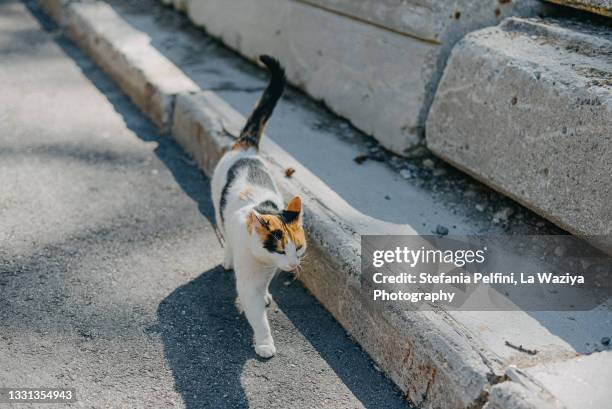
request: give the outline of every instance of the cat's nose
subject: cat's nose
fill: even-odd
[[[291,270],[296,269],[299,265],[299,261],[297,261],[289,263],[289,268],[290,266]]]

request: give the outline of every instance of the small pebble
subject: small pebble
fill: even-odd
[[[400,176],[405,179],[411,179],[412,177],[413,176],[411,171],[407,169],[402,169],[400,172]]]
[[[439,224],[436,228],[436,234],[441,235],[443,236],[448,235],[449,231],[447,227],[440,225]]]
[[[402,166],[402,164],[403,164],[401,159],[397,157],[392,157],[389,162],[389,163],[395,170],[399,170]]]
[[[405,157],[409,159],[414,159],[422,157],[428,154],[429,153],[428,149],[423,146],[418,146],[414,148],[405,153]]]
[[[422,161],[422,164],[425,169],[430,170],[434,169],[435,165],[434,161],[431,159],[427,158]]]
[[[353,159],[357,164],[361,164],[367,160],[367,156],[363,155],[359,155]]]
[[[477,211],[482,212],[485,210],[485,205],[480,204],[476,204],[475,207]]]
[[[492,222],[496,224],[502,222],[507,222],[509,218],[513,213],[513,209],[509,207],[504,207],[496,212],[493,216]]]
[[[603,337],[601,340],[601,344],[605,346],[609,346],[610,345],[610,341],[611,341],[609,337]]]
[[[385,198],[387,200],[391,200],[390,196],[389,195],[385,195],[384,199]]]
[[[446,169],[442,168],[438,168],[433,171],[433,175],[437,177],[441,176],[446,175],[447,172]]]

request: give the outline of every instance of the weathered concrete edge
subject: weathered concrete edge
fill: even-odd
[[[608,9],[604,7],[599,7],[595,5],[590,5],[583,1],[569,0],[546,0],[546,1],[564,6],[572,7],[594,13],[602,15],[608,17],[612,17],[612,10]]]
[[[305,224],[309,235],[311,266],[300,278],[315,296],[360,344],[412,401],[424,407],[465,408],[482,406],[486,400],[488,387],[501,378],[480,349],[445,313],[405,313],[374,308],[361,293],[359,245],[359,236],[355,227],[348,220],[356,219],[346,216],[356,212],[317,178],[268,138],[263,138],[262,152],[284,193],[302,195],[306,207]],[[239,129],[245,119],[210,91],[196,94],[190,91],[172,95],[166,112],[174,118],[172,133],[176,139],[197,161],[199,165],[208,175]],[[72,6],[61,9],[69,34],[74,31],[82,33],[76,40],[103,68],[111,63],[102,59],[112,56],[127,65],[126,74],[141,75],[129,65],[135,61],[121,49],[109,54],[108,49],[89,45],[94,37],[82,30],[94,30],[78,18],[71,18]],[[137,104],[143,98],[150,98],[150,88],[159,85],[154,82],[148,87],[132,87],[123,74],[119,75],[111,70],[111,75]],[[290,180],[283,178],[284,171],[289,165],[296,169],[296,175]],[[103,31],[96,42],[108,44],[109,40]],[[155,114],[144,104],[143,111],[150,116]],[[346,206],[346,212],[337,212],[339,206]],[[87,35],[90,41],[77,41]],[[42,3],[56,0],[38,0]]]
[[[108,4],[101,2],[82,3],[65,0],[44,0],[39,3],[47,5],[43,9],[52,11],[51,17],[58,16],[60,25],[65,29],[69,37],[76,43],[115,81],[138,107],[164,132],[170,129],[175,96],[182,92],[196,92],[199,87],[153,47],[147,35],[134,29],[121,18]]]

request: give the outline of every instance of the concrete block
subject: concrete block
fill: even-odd
[[[518,14],[531,15],[542,9],[541,3],[533,0],[524,0],[501,4],[496,0],[487,0],[483,2],[459,1],[452,9],[442,1],[358,1],[216,0],[207,1],[187,0],[188,15],[197,24],[204,26],[208,32],[220,38],[229,46],[252,59],[263,53],[270,53],[280,59],[286,67],[290,81],[317,99],[321,99],[338,114],[350,120],[355,126],[378,139],[387,148],[399,154],[422,140],[425,121],[435,88],[440,77],[448,54],[454,43],[466,33],[472,30],[497,23],[503,15]]]
[[[497,190],[506,194],[567,230],[582,236],[609,235],[593,239],[595,243],[607,249],[611,249],[610,236],[612,232],[612,186],[609,181],[612,170],[612,61],[612,36],[609,29],[566,22],[511,18],[499,26],[469,34],[454,49],[436,95],[427,124],[427,144],[433,152]]]
[[[523,384],[511,381],[507,381],[493,386],[490,391],[487,403],[483,407],[483,409],[565,409],[559,405],[552,399],[544,399],[540,393],[535,393]]]
[[[566,409],[598,409],[609,407],[612,401],[612,389],[609,384],[612,377],[612,351],[607,350],[586,356],[582,356],[566,361],[543,364],[524,370],[529,376],[553,395]]]
[[[547,1],[555,3],[562,5],[576,8],[599,14],[610,17],[612,17],[612,0],[547,0]]]
[[[116,14],[108,4],[100,2],[91,3],[72,3],[67,9],[66,27],[70,37],[84,48],[88,53],[122,88],[139,108],[146,114],[163,130],[169,130],[175,94],[195,91],[200,88],[153,47],[148,36],[134,29]]]

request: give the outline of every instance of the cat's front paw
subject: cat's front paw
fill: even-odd
[[[270,293],[266,293],[266,296],[265,294],[264,299],[266,307],[270,305],[273,300],[272,295]]]
[[[271,344],[261,344],[255,346],[255,351],[260,357],[265,358],[269,358],[273,357],[276,353],[275,345]]]

